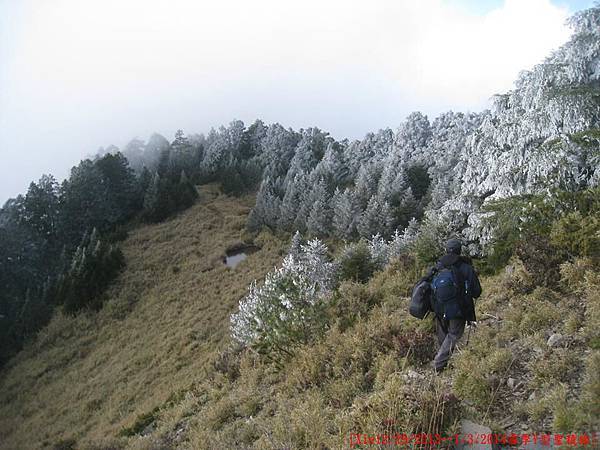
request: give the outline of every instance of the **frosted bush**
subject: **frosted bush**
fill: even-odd
[[[293,240],[291,252],[285,258],[281,266],[266,275],[264,283],[259,286],[256,281],[252,283],[247,294],[239,303],[239,311],[231,315],[231,332],[234,340],[244,345],[249,345],[272,356],[289,353],[294,344],[308,341],[323,328],[323,315],[321,310],[335,282],[335,266],[328,258],[326,245],[316,238],[303,245],[299,243],[299,234]]]

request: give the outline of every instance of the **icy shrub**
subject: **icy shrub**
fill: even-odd
[[[301,246],[297,256],[291,254],[286,257],[281,267],[266,275],[264,284],[260,286],[255,282],[250,286],[248,295],[239,302],[239,311],[231,316],[231,330],[233,339],[241,344],[251,346],[261,353],[267,355],[274,360],[291,355],[293,346],[307,342],[321,333],[324,328],[325,315],[323,311],[325,300],[333,287],[334,277],[334,265],[327,259],[327,248],[319,239],[315,239]]]
[[[444,251],[444,243],[449,236],[448,231],[442,223],[433,219],[427,218],[420,228],[413,245],[415,255],[419,265],[429,265],[435,263],[439,257]]]
[[[389,243],[382,237],[378,233],[369,240],[368,245],[369,251],[371,255],[371,259],[374,266],[376,270],[382,270],[387,264],[389,260]]]

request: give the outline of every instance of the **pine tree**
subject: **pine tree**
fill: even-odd
[[[360,219],[357,227],[361,237],[368,238],[378,233],[385,237],[390,236],[393,220],[393,219],[388,202],[381,202],[375,195],[369,202],[367,207]]]
[[[402,233],[400,233],[396,230],[389,244],[389,254],[390,258],[397,257],[406,252],[413,246],[417,238],[419,230],[419,222],[414,218],[412,218]]]
[[[123,154],[126,158],[130,166],[134,171],[139,172],[147,164],[144,160],[144,152],[145,142],[139,139],[135,138],[128,143],[123,150]]]
[[[324,179],[328,190],[333,190],[336,186],[347,184],[349,177],[349,169],[344,159],[344,149],[340,143],[334,142],[328,143],[328,145],[323,158],[317,165],[311,175],[312,178],[317,179]]]
[[[354,193],[362,209],[366,208],[370,200],[377,192],[377,188],[381,173],[381,167],[376,164],[370,164],[360,168]]]
[[[357,224],[362,212],[359,204],[351,190],[346,189],[342,192],[336,190],[332,199],[333,211],[333,227],[336,237],[347,240],[355,237]]]
[[[153,180],[153,174],[145,165],[141,170],[138,179],[138,192],[140,193],[141,201],[141,207],[143,207],[144,200],[144,196],[148,188]]]
[[[262,167],[264,167],[264,176],[273,179],[279,177],[286,177],[286,182],[294,179],[296,174],[291,174],[287,175],[290,164],[295,152],[296,147],[300,139],[300,135],[291,130],[287,130],[279,124],[273,124],[268,129],[265,137],[261,142],[261,146],[262,152],[257,157]]]
[[[368,246],[370,253],[373,266],[378,270],[382,270],[387,264],[389,260],[389,248],[388,244],[385,240],[381,235],[377,233],[368,241]]]
[[[277,225],[280,207],[280,201],[277,197],[273,195],[269,180],[265,179],[262,184],[257,195],[256,203],[248,218],[247,227],[249,231],[257,231],[265,226],[273,230],[275,229]]]
[[[328,195],[326,189],[325,182],[322,178],[315,186],[310,196],[310,204],[312,205],[307,222],[307,230],[310,235],[323,237],[329,235],[331,228],[331,211],[329,207]]]
[[[303,242],[302,239],[301,234],[297,231],[296,231],[293,236],[291,241],[290,248],[290,249],[288,253],[296,262],[299,258],[301,253],[301,247]]]
[[[177,151],[184,150],[191,146],[190,145],[188,138],[184,134],[183,130],[179,129],[178,129],[175,134],[175,138],[174,140],[171,144],[171,148]]]
[[[177,188],[177,199],[176,201],[178,209],[185,209],[192,205],[198,197],[198,193],[194,185],[190,181],[187,176],[184,170],[182,170],[180,176],[179,182]]]
[[[62,303],[66,313],[74,314],[85,308],[99,309],[102,304],[101,294],[117,275],[125,264],[122,252],[115,246],[103,242],[95,228],[90,235],[85,235],[72,257],[71,264],[67,271],[60,275],[57,283],[56,296],[57,302]]]
[[[37,184],[32,182],[24,199],[21,217],[21,223],[31,229],[36,234],[46,239],[52,238],[57,232],[59,209],[59,189],[58,184],[52,175],[43,175]]]
[[[279,227],[284,230],[292,230],[298,214],[298,212],[303,203],[303,200],[306,195],[306,190],[308,189],[308,185],[306,177],[304,173],[298,173],[289,185],[285,185],[285,193],[282,201],[278,223]]]
[[[158,169],[158,163],[160,158],[164,151],[169,149],[169,143],[167,139],[163,136],[159,134],[154,133],[148,140],[144,148],[143,155],[143,163],[148,169],[153,171]]]
[[[324,311],[327,297],[333,286],[335,275],[335,265],[329,261],[326,246],[317,238],[293,250],[298,256],[288,255],[284,260],[281,267],[267,274],[263,286],[258,286],[256,282],[252,282],[247,296],[239,302],[239,311],[231,315],[231,331],[233,339],[244,345],[252,346],[258,352],[268,354],[270,359],[276,361],[293,356],[293,349],[296,345],[308,342],[316,337],[325,330]],[[294,236],[294,247],[299,243],[299,233]]]
[[[160,190],[161,184],[161,180],[160,176],[158,172],[156,172],[145,194],[143,203],[144,209],[144,215],[150,220],[156,220],[159,214],[158,213],[159,208],[161,205],[161,194]]]
[[[308,178],[304,178],[299,189],[296,190],[296,196],[297,202],[295,207],[297,212],[293,225],[295,229],[304,232],[307,230],[307,225],[308,217],[313,206],[311,193],[312,191],[312,187],[309,182]]]

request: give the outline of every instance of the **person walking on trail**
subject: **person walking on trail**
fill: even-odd
[[[462,244],[458,239],[450,239],[446,244],[446,253],[429,272],[431,283],[432,308],[435,315],[436,332],[438,343],[440,347],[433,362],[434,369],[438,374],[445,368],[458,340],[463,336],[466,323],[476,322],[474,300],[481,295],[481,288],[479,280],[469,258],[461,256]]]

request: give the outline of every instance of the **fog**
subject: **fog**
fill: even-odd
[[[204,132],[238,118],[249,124],[256,118],[296,128],[316,126],[330,132],[336,138],[361,138],[367,132],[386,127],[396,128],[408,113],[419,109],[432,117],[446,110],[478,111],[486,107],[492,94],[509,90],[520,70],[531,67],[569,38],[565,20],[575,10],[590,5],[592,1],[509,0],[503,1],[435,0],[326,1],[226,0],[213,1],[87,0],[0,0],[0,203],[26,190],[29,182],[48,172],[60,179],[68,175],[70,167],[100,147],[112,144],[122,147],[135,136],[145,140],[154,131],[170,139],[179,127],[187,133]]]

